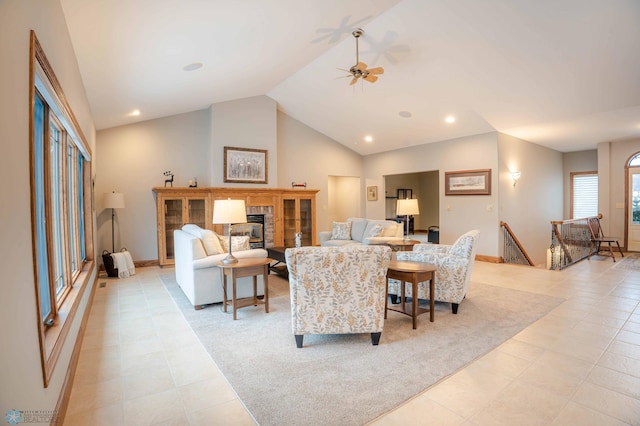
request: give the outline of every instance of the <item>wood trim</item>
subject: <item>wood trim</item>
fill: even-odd
[[[492,263],[503,263],[501,258],[499,257],[494,256],[482,255],[479,254],[475,256],[475,261],[480,261]]]

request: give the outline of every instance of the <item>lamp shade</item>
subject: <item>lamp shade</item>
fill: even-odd
[[[213,224],[225,224],[246,223],[247,221],[245,205],[245,200],[236,200],[228,199],[226,200],[215,200],[214,203]]]
[[[397,216],[414,215],[419,215],[418,199],[397,199],[396,212]]]
[[[105,193],[103,199],[103,208],[125,208],[125,203],[124,194],[122,193],[110,192],[112,193]]]

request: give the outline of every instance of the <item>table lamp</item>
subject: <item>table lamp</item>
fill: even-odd
[[[229,252],[227,257],[221,262],[224,264],[231,264],[239,262],[232,254],[231,224],[243,223],[247,222],[245,203],[245,200],[234,200],[230,199],[224,200],[214,200],[213,224],[229,224]]]
[[[114,230],[115,208],[125,208],[125,202],[123,193],[117,193],[114,191],[110,193],[105,193],[103,197],[103,208],[112,208],[112,253],[115,252],[114,235]]]
[[[403,240],[405,242],[409,241],[409,236],[408,238],[409,230],[409,215],[419,215],[418,199],[398,199],[396,207],[396,214],[399,216],[406,216],[406,234]]]

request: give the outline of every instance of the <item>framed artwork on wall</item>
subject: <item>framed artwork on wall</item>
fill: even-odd
[[[473,170],[449,172],[445,172],[445,195],[491,195],[491,169],[482,169],[480,170]]]
[[[224,182],[237,183],[268,183],[268,151],[266,150],[244,148],[232,147],[224,147]]]
[[[377,201],[378,199],[378,187],[376,186],[367,186],[367,201]]]

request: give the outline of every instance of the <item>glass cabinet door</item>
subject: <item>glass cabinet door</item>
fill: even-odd
[[[203,229],[206,229],[206,223],[205,200],[203,199],[188,199],[188,218],[187,222],[198,226]]]
[[[296,199],[284,199],[283,202],[283,216],[284,246],[287,247],[295,247],[295,237],[297,220],[296,213]]]
[[[310,199],[299,199],[299,223],[300,225],[299,232],[302,232],[302,246],[312,246],[312,203]]]
[[[164,199],[164,210],[165,214],[164,219],[165,247],[167,259],[174,259],[174,240],[173,231],[182,227],[183,221],[183,204],[182,199]]]

